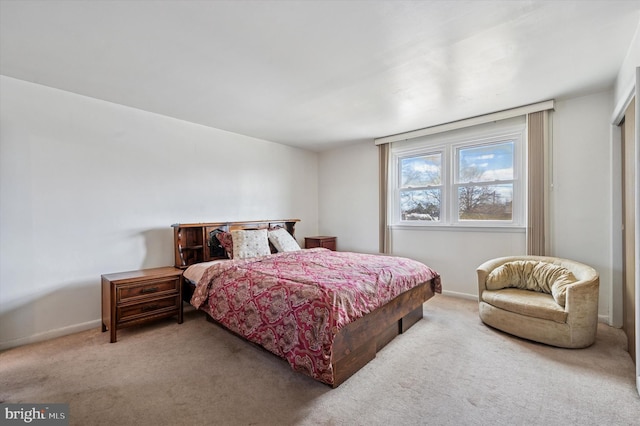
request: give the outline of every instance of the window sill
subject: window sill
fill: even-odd
[[[522,226],[493,226],[489,225],[481,226],[453,225],[423,225],[395,224],[389,226],[391,230],[401,230],[424,231],[436,231],[459,232],[480,232],[503,233],[526,233],[526,227]]]

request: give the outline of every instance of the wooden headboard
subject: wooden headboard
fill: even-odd
[[[246,229],[266,229],[278,227],[283,227],[294,237],[296,223],[300,219],[285,219],[281,220],[271,220],[236,222],[219,222],[203,223],[181,224],[173,224],[174,234],[175,267],[184,269],[193,264],[203,262],[227,258],[226,253],[215,237],[215,234],[222,231],[229,232],[233,230]]]

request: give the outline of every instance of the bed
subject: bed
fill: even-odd
[[[300,249],[294,238],[296,219],[269,221],[174,224],[175,258],[176,267],[185,269],[185,299],[197,308],[206,312],[208,319],[288,361],[293,369],[336,388],[375,357],[377,352],[399,334],[403,333],[423,317],[423,303],[441,291],[440,277],[435,271],[421,263],[402,257],[331,251],[323,248]]]

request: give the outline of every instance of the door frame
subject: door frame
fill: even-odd
[[[612,150],[612,254],[613,275],[609,301],[609,324],[618,327],[622,326],[622,216],[622,195],[621,190],[622,184],[620,179],[622,167],[621,144],[621,130],[619,126],[631,101],[635,99],[635,124],[636,128],[635,135],[635,207],[636,211],[635,220],[635,300],[635,348],[636,356],[640,355],[640,213],[640,162],[640,131],[638,131],[640,122],[640,67],[636,67],[635,80],[628,88],[626,97],[616,105],[612,119],[612,130],[611,134]],[[635,371],[637,391],[640,395],[640,363],[637,358]]]

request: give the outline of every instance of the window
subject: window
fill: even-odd
[[[448,135],[436,135],[418,140],[394,143],[390,160],[390,187],[395,189],[389,203],[393,210],[393,222],[397,225],[426,226],[519,226],[523,225],[524,209],[523,160],[524,154],[524,122],[515,124],[511,119],[508,125],[492,125],[458,131]]]
[[[460,147],[455,150],[455,159],[457,165],[455,183],[457,198],[457,220],[488,220],[513,221],[513,213],[514,151],[514,141],[511,140],[484,145],[468,147]]]
[[[403,220],[416,220],[439,221],[441,216],[441,204],[443,184],[442,173],[442,151],[398,159],[400,163],[400,209]]]

